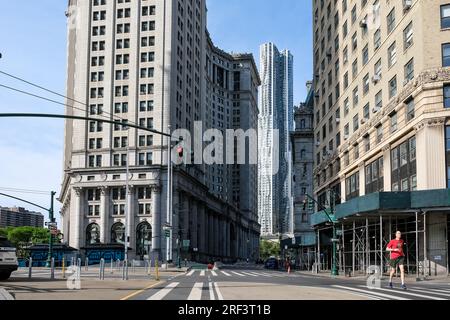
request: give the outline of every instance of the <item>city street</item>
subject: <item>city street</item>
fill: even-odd
[[[381,288],[372,290],[367,287],[366,280],[361,278],[357,279],[340,278],[336,279],[324,276],[318,276],[296,273],[287,274],[286,272],[273,271],[251,268],[224,268],[216,271],[206,270],[192,270],[188,273],[177,276],[168,282],[162,283],[132,298],[139,300],[268,300],[447,300],[450,296],[450,284],[442,282],[417,282],[411,279],[407,291],[400,290],[398,282],[393,290],[388,288],[387,278],[383,279]]]

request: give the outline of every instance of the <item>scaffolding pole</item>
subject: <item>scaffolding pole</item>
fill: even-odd
[[[345,252],[345,231],[344,222],[342,225],[342,246],[341,250],[342,254],[342,260],[343,266],[342,270],[343,270],[345,276],[346,269]]]
[[[416,250],[416,280],[420,279],[419,278],[419,240],[418,235],[419,237],[418,230],[418,212],[415,212],[415,219],[416,231],[415,229],[416,242],[415,246]]]
[[[380,230],[379,234],[380,238],[380,276],[384,273],[383,264],[383,259],[384,253],[383,248],[384,250],[383,241],[383,218],[381,214],[380,215]]]
[[[352,250],[352,268],[353,276],[355,273],[355,248],[356,242],[355,244],[356,238],[356,223],[357,222],[353,221],[353,233]]]

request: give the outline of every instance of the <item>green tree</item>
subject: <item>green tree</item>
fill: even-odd
[[[44,228],[41,228],[25,226],[23,227],[10,227],[3,229],[6,234],[9,241],[16,247],[18,256],[22,258],[28,256],[27,248],[32,245],[40,244],[44,243],[48,243],[50,234],[48,229]],[[54,236],[54,242],[58,241]]]
[[[7,237],[7,232],[6,228],[0,228],[0,236],[3,237]]]
[[[277,257],[280,255],[280,247],[278,243],[270,241],[264,240],[263,239],[260,243],[260,255],[261,259],[265,260],[272,256]]]

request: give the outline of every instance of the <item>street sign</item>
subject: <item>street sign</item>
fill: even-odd
[[[292,238],[292,244],[295,245],[296,243],[296,238],[294,238],[296,237]]]
[[[166,238],[170,238],[170,230],[165,230],[165,236]]]
[[[340,240],[338,239],[331,239],[332,242],[340,242]]]

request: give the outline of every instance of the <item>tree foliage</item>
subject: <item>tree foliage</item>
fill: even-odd
[[[48,243],[50,234],[48,229],[44,228],[41,228],[25,226],[23,227],[14,227],[0,228],[0,236],[6,236],[9,241],[16,247],[18,256],[21,257],[26,257],[27,255],[26,250],[29,246],[39,244]],[[54,236],[54,241],[57,241]]]
[[[280,255],[280,248],[279,243],[274,242],[265,240],[262,240],[260,244],[260,255],[261,259],[265,260],[272,256],[277,257]]]

